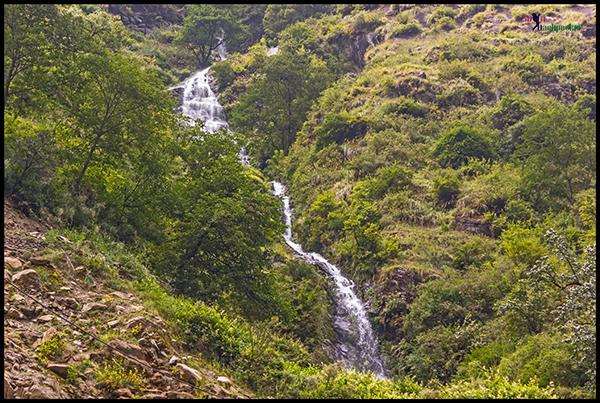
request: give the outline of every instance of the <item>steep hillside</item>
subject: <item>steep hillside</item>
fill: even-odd
[[[116,278],[94,269],[96,254],[86,248],[92,244],[85,242],[81,250],[65,237],[53,238],[54,242],[48,241],[48,224],[26,216],[16,208],[14,202],[4,197],[4,226],[5,230],[4,261],[5,294],[4,301],[4,397],[32,399],[139,398],[203,398],[215,396],[249,398],[253,396],[218,372],[206,366],[198,356],[191,355],[178,340],[176,327],[162,318],[144,296],[127,284],[132,278],[121,264],[115,263]],[[57,316],[56,312],[103,341],[143,362],[147,366],[122,356]],[[174,376],[204,390],[196,389],[171,377],[152,370],[148,366]],[[26,293],[19,291],[5,280],[10,280]],[[25,293],[35,298],[39,303],[28,297]],[[54,311],[46,310],[41,303]]]
[[[547,5],[340,5],[336,13],[292,26],[280,33],[277,50],[258,43],[249,53],[215,65],[213,70],[233,129],[245,135],[253,164],[289,186],[294,206],[294,238],[306,248],[324,254],[361,286],[363,298],[369,302],[396,375],[413,377],[422,382],[480,378],[485,373],[468,366],[485,365],[512,379],[531,380],[532,374],[568,388],[596,375],[592,367],[553,372],[550,368],[527,372],[515,369],[523,359],[534,363],[539,357],[518,358],[518,354],[543,340],[552,340],[553,359],[566,364],[578,354],[569,349],[566,323],[552,320],[555,311],[573,297],[558,285],[544,284],[548,294],[537,295],[543,315],[520,311],[511,301],[524,301],[520,286],[544,280],[534,277],[543,256],[558,253],[555,229],[577,253],[577,261],[595,257],[595,215],[586,213],[595,207],[596,42],[594,5],[559,6]],[[309,107],[279,95],[293,93],[298,101],[306,96],[299,88],[314,88],[328,73],[333,75],[320,87],[318,99]],[[298,65],[296,54],[320,60],[330,68],[318,72],[317,63]],[[365,42],[363,61],[347,50]],[[280,75],[298,80],[291,90],[280,84]],[[589,310],[596,293],[589,293],[585,305]],[[540,32],[529,16],[540,16]],[[589,365],[596,355],[584,352]],[[587,341],[596,340],[592,325]],[[343,65],[344,60],[353,61],[351,70]],[[561,276],[565,267],[553,267]],[[490,352],[501,344],[503,352]]]

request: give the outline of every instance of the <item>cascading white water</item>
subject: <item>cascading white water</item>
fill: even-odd
[[[365,370],[370,371],[379,378],[385,378],[386,376],[378,350],[378,343],[367,317],[366,309],[353,291],[354,283],[343,276],[338,268],[316,253],[308,253],[303,251],[302,246],[292,241],[291,226],[291,209],[285,186],[278,182],[272,182],[275,196],[281,196],[284,204],[283,213],[287,227],[283,235],[286,242],[297,254],[301,258],[310,264],[320,267],[332,276],[336,289],[338,311],[334,318],[334,326],[339,337],[339,345],[344,361],[358,370]],[[184,115],[197,119],[204,120],[206,131],[216,131],[226,128],[229,132],[229,125],[224,119],[223,110],[209,84],[208,68],[196,73],[180,86],[184,88],[181,110]],[[242,147],[240,157],[242,163],[249,165],[247,157]],[[218,49],[221,58],[225,59],[225,44]]]
[[[207,131],[217,131],[228,126],[227,122],[223,119],[223,110],[209,84],[209,77],[207,76],[209,68],[198,72],[188,79],[183,85],[184,89],[181,110],[183,114],[194,119],[202,119],[205,123],[205,127]]]
[[[334,318],[336,330],[340,337],[340,341],[343,357],[346,362],[357,369],[370,371],[379,378],[386,378],[385,371],[378,350],[378,342],[374,334],[365,309],[362,303],[353,291],[354,283],[342,275],[339,269],[317,253],[304,251],[301,245],[293,242],[291,230],[291,211],[289,198],[286,194],[286,187],[277,181],[272,182],[275,196],[282,196],[285,222],[287,227],[283,235],[286,242],[296,253],[299,257],[308,263],[322,268],[331,276],[336,287],[337,302],[339,306],[338,313]]]

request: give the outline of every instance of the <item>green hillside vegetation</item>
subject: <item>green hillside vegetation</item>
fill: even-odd
[[[164,8],[171,13],[181,12],[181,23],[163,22],[146,35],[128,29],[101,6],[5,5],[4,190],[27,215],[42,217],[56,226],[47,244],[57,249],[59,235],[74,241],[114,290],[136,290],[175,328],[179,338],[202,363],[220,369],[262,398],[594,398],[596,377],[596,72],[595,5],[367,5],[205,5]],[[330,318],[332,284],[313,267],[298,260],[283,242],[280,202],[269,193],[272,178],[287,184],[294,205],[293,238],[307,250],[319,252],[342,269],[374,312],[373,322],[393,378],[383,380],[345,368],[327,358],[326,345],[335,337]],[[188,127],[169,88],[208,64],[233,133],[205,133],[201,122]],[[576,24],[595,29],[592,37],[579,31],[533,32],[521,15],[539,12],[555,24]],[[229,59],[220,62],[211,52],[217,30],[206,32],[207,40],[191,43],[190,36],[210,24],[227,24]],[[111,263],[120,261],[133,280],[121,283]],[[248,150],[252,167],[242,166],[237,155],[241,143]]]

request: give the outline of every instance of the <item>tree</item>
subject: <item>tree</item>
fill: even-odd
[[[313,102],[328,83],[332,76],[322,60],[302,48],[298,49],[283,50],[267,59],[261,72],[248,87],[247,93],[240,98],[240,102],[233,107],[230,121],[234,130],[244,133],[250,141],[250,152],[259,158],[261,167],[265,165],[267,159],[273,155],[276,150],[282,150],[285,154],[295,139],[296,134],[300,129]]]
[[[48,101],[60,96],[61,89],[70,85],[74,70],[74,61],[83,53],[101,53],[109,49],[114,52],[119,50],[126,36],[125,29],[117,16],[113,16],[101,10],[87,15],[76,5],[69,6],[20,4],[4,5],[4,51],[5,61],[4,84],[4,102],[5,110],[9,103],[22,108],[27,106],[27,113],[44,112],[49,106]]]
[[[532,186],[548,188],[553,195],[565,197],[569,203],[573,206],[575,194],[590,187],[595,182],[596,170],[596,146],[595,123],[588,118],[585,111],[570,107],[558,106],[549,110],[539,112],[525,122],[521,138],[523,142],[515,152],[517,158],[521,160],[527,171],[526,179]]]
[[[190,50],[197,59],[199,68],[209,65],[210,56],[216,49],[227,41],[232,40],[237,40],[245,36],[247,29],[239,20],[239,17],[234,14],[232,9],[218,8],[207,4],[189,5],[180,34],[172,43],[182,46]]]
[[[280,202],[270,194],[265,183],[239,161],[238,148],[235,139],[224,131],[215,133],[203,132],[196,126],[189,129],[179,152],[182,158],[181,175],[169,184],[169,192],[164,194],[164,213],[170,223],[166,231],[167,241],[159,245],[153,254],[154,266],[159,274],[166,276],[176,291],[209,302],[215,302],[221,297],[237,301],[241,311],[249,317],[264,317],[274,313],[281,314],[277,294],[270,276],[269,245],[281,236],[284,228],[281,222]]]
[[[558,322],[567,334],[565,341],[573,345],[578,359],[573,362],[578,362],[585,370],[589,380],[589,386],[595,388],[596,372],[596,245],[586,247],[584,256],[577,258],[568,244],[553,228],[546,232],[546,238],[554,251],[555,259],[544,257],[526,274],[535,285],[544,285],[553,289],[561,294],[561,303],[555,311]]]
[[[60,37],[58,30],[62,25],[60,15],[56,5],[48,4],[4,4],[4,108],[6,108],[10,97],[22,92],[30,92],[35,88],[39,88],[47,85],[46,75],[53,60],[57,59],[54,55],[58,49],[58,41]],[[17,80],[21,80],[17,89],[12,89]]]
[[[64,139],[71,152],[73,192],[78,193],[88,170],[92,167],[98,172],[114,167],[125,168],[141,155],[159,146],[161,142],[160,138],[173,122],[172,112],[176,102],[164,91],[162,82],[150,71],[142,70],[137,62],[118,54],[106,53],[102,55],[86,54],[77,61],[78,80],[72,87],[65,91],[65,111],[68,116],[72,135]],[[95,187],[104,186],[98,181],[104,181],[104,178],[89,178],[92,182],[96,179]]]
[[[271,41],[275,39],[278,33],[282,31],[286,27],[295,23],[306,19],[311,16],[317,16],[330,10],[332,5],[326,4],[269,4],[264,13],[263,24],[265,34],[267,41]]]

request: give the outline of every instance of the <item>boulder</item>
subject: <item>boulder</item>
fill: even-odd
[[[130,398],[133,396],[130,390],[126,388],[121,388],[123,389],[118,389],[111,392],[114,396],[119,397]]]
[[[12,277],[12,282],[23,288],[31,286],[35,286],[39,284],[40,275],[34,270],[32,269],[28,269],[15,273]]]
[[[116,337],[108,343],[113,347],[133,357],[143,361],[147,360],[146,354],[142,348],[134,344],[129,343],[122,340]],[[113,350],[109,350],[109,354],[117,353]]]
[[[4,399],[14,399],[15,397],[15,392],[10,382],[8,381],[6,373],[4,375]]]
[[[102,310],[107,309],[107,305],[102,304],[98,303],[88,303],[84,305],[82,309],[82,313],[85,313],[89,311],[96,310]]]
[[[12,268],[17,269],[21,267],[22,266],[22,262],[17,258],[11,257],[4,257],[4,262],[12,267]]]
[[[53,363],[49,363],[47,367],[50,370],[54,372],[60,376],[64,378],[66,378],[68,374],[68,371],[69,365],[65,364]]]
[[[179,362],[176,366],[177,367],[181,377],[185,380],[189,382],[196,381],[202,381],[202,375],[199,371]]]
[[[223,386],[227,388],[231,387],[232,385],[231,381],[226,377],[224,376],[220,376],[217,378],[217,382],[221,384]]]

